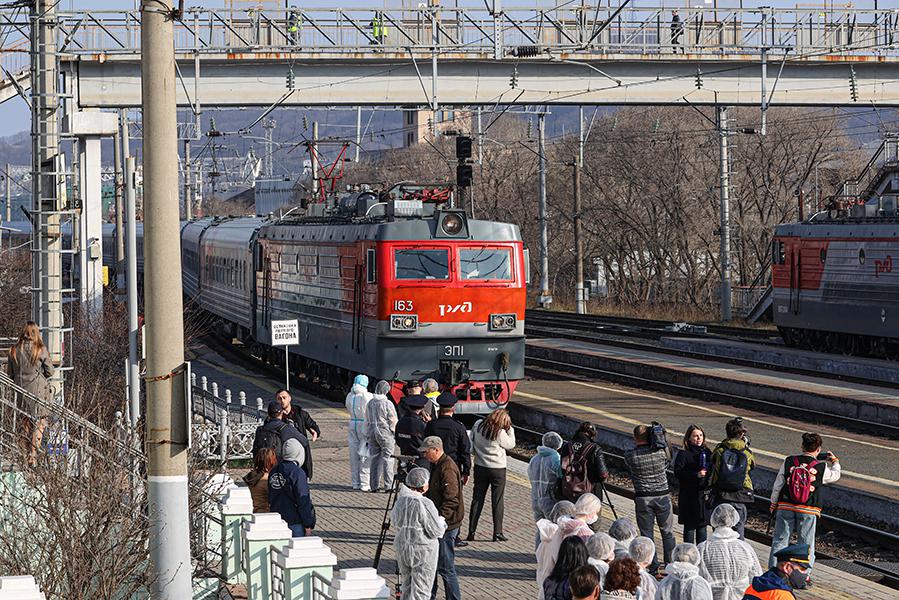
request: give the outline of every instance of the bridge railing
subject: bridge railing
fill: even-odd
[[[392,8],[383,10],[331,8],[243,11],[190,8],[175,25],[175,47],[180,53],[275,53],[297,51],[331,55],[359,53],[371,56],[378,52],[429,53],[434,49],[445,58],[455,55],[524,56],[549,53],[673,55],[672,34],[678,37],[678,51],[714,57],[738,54],[760,54],[762,49],[794,55],[849,54],[864,56],[899,55],[899,12],[892,9],[778,9],[680,9],[680,26],[672,26],[670,7],[638,7],[616,12],[614,8],[580,5],[572,8],[506,7],[502,13],[493,13],[486,7],[446,8]],[[133,54],[140,51],[140,16],[138,11],[95,11],[58,14],[59,47],[73,54]],[[14,37],[4,45],[4,51],[19,42]],[[22,57],[4,54],[4,64]]]

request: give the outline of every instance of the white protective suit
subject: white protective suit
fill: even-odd
[[[527,472],[531,487],[532,510],[536,521],[549,518],[550,512],[555,504],[553,493],[561,473],[560,466],[560,459],[558,451],[544,446],[537,446],[537,453],[529,462]]]
[[[700,574],[711,584],[713,600],[741,600],[753,577],[758,576],[763,573],[757,554],[747,542],[739,539],[739,534],[729,525],[716,527],[707,540],[697,546],[702,559]]]
[[[370,467],[370,458],[365,429],[365,420],[366,408],[373,395],[364,386],[355,382],[346,397],[346,408],[349,413],[349,429],[348,434],[351,481],[353,489],[369,490]],[[361,378],[357,377],[357,381]]]
[[[710,584],[700,576],[699,566],[686,562],[674,561],[665,567],[667,575],[658,584],[655,600],[713,600],[712,592]]]
[[[393,484],[394,473],[393,456],[395,445],[394,431],[398,420],[397,414],[393,401],[385,395],[391,387],[387,382],[381,381],[376,386],[375,393],[366,408],[365,429],[371,456],[370,475],[371,489],[390,489]]]
[[[604,580],[609,568],[609,563],[614,557],[614,549],[616,541],[609,534],[602,532],[597,532],[586,541],[589,556],[588,563],[596,569],[599,575],[599,588],[603,589]]]
[[[436,573],[439,550],[438,540],[446,532],[446,523],[444,517],[440,516],[433,502],[418,492],[410,489],[404,485],[400,487],[391,515],[391,520],[396,532],[394,539],[394,546],[400,572],[402,596],[402,600],[429,600]]]
[[[592,536],[593,532],[585,522],[577,518],[561,517],[558,524],[543,518],[537,524],[540,540],[536,553],[537,566],[536,573],[538,592],[538,600],[544,600],[543,583],[554,568],[563,539],[572,535],[577,535],[586,541]]]

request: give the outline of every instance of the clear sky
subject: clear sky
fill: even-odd
[[[17,97],[0,104],[0,137],[28,130],[29,112],[24,100]],[[376,6],[414,6],[429,0],[284,0],[284,3],[308,8],[317,7],[370,8]],[[750,8],[764,6],[784,7],[799,6],[806,10],[816,6],[832,6],[835,0],[812,0],[804,2],[781,0],[717,0],[718,9],[741,7]],[[60,0],[59,7],[62,11],[75,10],[121,10],[129,8],[139,9],[140,0]],[[583,1],[590,5],[617,6],[621,0],[504,0],[503,6],[521,8],[564,6],[569,7],[579,5]],[[710,7],[716,0],[632,0],[631,6],[640,7]],[[848,4],[858,9],[873,8],[876,4],[881,8],[895,7],[898,0],[857,0],[850,3],[844,0],[838,0],[837,6]],[[484,0],[440,0],[444,6],[474,7],[485,8]],[[224,7],[228,0],[186,0],[185,5],[191,7]],[[246,4],[239,0],[235,4]]]

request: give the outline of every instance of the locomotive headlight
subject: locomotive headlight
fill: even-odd
[[[515,314],[492,314],[489,321],[490,325],[490,330],[495,331],[510,331],[515,329],[517,321]]]
[[[418,329],[418,320],[417,315],[399,314],[391,315],[390,320],[390,327],[391,331],[414,331]]]
[[[444,214],[441,223],[441,227],[444,233],[450,236],[454,236],[460,233],[464,225],[463,220],[458,214],[452,213]]]

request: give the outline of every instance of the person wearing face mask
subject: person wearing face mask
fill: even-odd
[[[791,545],[775,553],[777,564],[762,575],[755,577],[743,596],[743,600],[794,600],[796,597],[792,590],[799,589],[804,589],[808,587],[808,573],[810,568],[809,557],[810,550],[808,544],[801,543]]]
[[[707,529],[709,518],[708,488],[707,484],[711,457],[711,452],[705,443],[704,431],[700,426],[693,424],[688,427],[684,436],[683,449],[679,451],[673,462],[673,471],[679,481],[678,504],[678,522],[683,525],[684,543],[701,543],[707,539]]]

